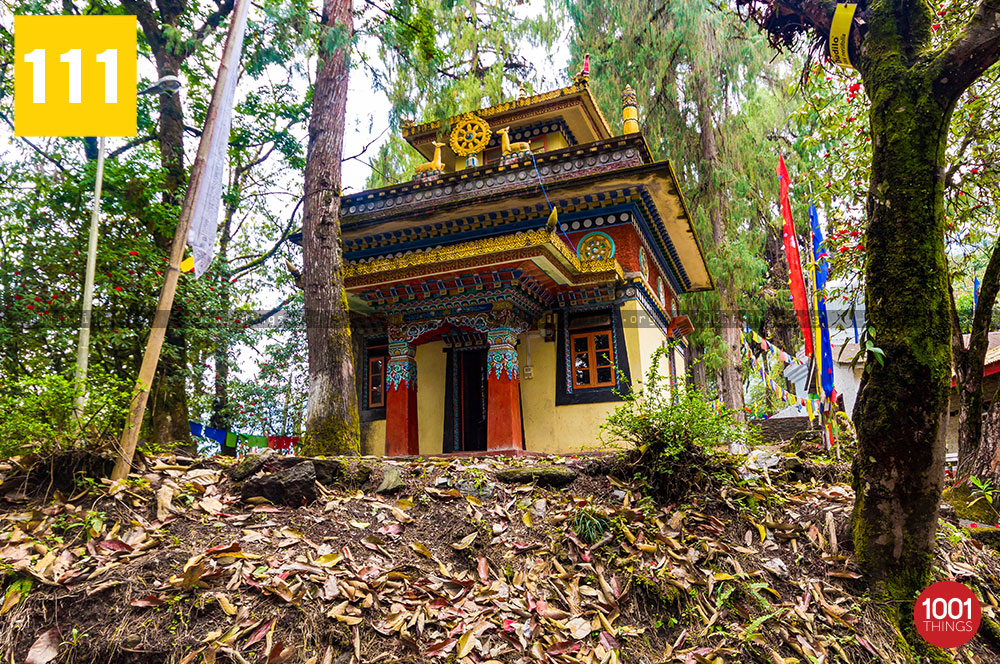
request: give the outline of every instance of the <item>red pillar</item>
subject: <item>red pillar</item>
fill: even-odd
[[[386,401],[386,419],[385,456],[415,455],[419,454],[417,407],[417,369],[415,359],[415,347],[411,343],[404,341],[393,341],[389,343],[390,356],[387,364],[386,379],[387,390]]]
[[[487,357],[488,384],[487,443],[487,450],[523,450],[518,367],[518,358],[516,349],[517,335],[513,329],[504,327],[490,330],[487,336],[490,345]]]

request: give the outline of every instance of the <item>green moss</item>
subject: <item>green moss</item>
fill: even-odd
[[[959,486],[943,491],[942,500],[955,508],[956,514],[960,519],[966,519],[975,523],[995,524],[1000,518],[994,508],[984,499],[976,500],[972,493],[972,488],[968,483],[964,483]]]
[[[357,410],[353,409],[348,413],[347,417],[342,419],[332,416],[326,418],[320,421],[309,422],[307,434],[303,437],[299,451],[302,456],[310,456],[356,455],[360,453],[360,428]]]

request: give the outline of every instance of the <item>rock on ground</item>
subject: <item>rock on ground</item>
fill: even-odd
[[[315,484],[317,479],[316,470],[312,462],[304,462],[287,469],[248,479],[242,486],[241,494],[243,500],[255,497],[264,497],[276,504],[282,504],[295,507],[305,505],[315,501],[317,497]]]
[[[497,472],[496,477],[500,482],[525,484],[534,483],[540,486],[562,486],[573,482],[578,475],[573,469],[563,466],[527,466],[518,468],[508,468]]]
[[[404,487],[400,469],[393,465],[383,465],[383,477],[379,486],[375,491],[379,494],[392,493]]]

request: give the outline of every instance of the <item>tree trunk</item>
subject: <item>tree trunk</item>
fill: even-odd
[[[856,558],[874,582],[882,582],[894,598],[911,601],[930,581],[945,453],[945,421],[949,396],[951,363],[948,276],[945,256],[942,167],[953,104],[941,103],[933,93],[933,83],[923,71],[901,68],[895,58],[886,58],[861,69],[871,104],[870,116],[873,145],[872,177],[868,199],[866,300],[869,329],[875,334],[874,343],[885,353],[881,363],[869,352],[853,417],[858,429],[858,452],[853,465],[853,483],[856,493],[852,524]]]
[[[152,389],[152,406],[149,417],[149,431],[151,442],[162,447],[171,447],[178,443],[188,451],[196,451],[190,437],[186,382],[187,360],[187,340],[179,314],[180,304],[172,314],[165,338],[165,343]],[[186,181],[186,175],[183,162],[183,112],[179,94],[159,94],[160,123],[158,137],[164,180],[163,202],[168,205],[179,206]],[[170,52],[167,46],[162,46],[155,54],[159,76],[178,75],[182,58]],[[149,228],[156,244],[165,255],[170,251],[174,229],[157,226],[151,224]],[[183,303],[183,296],[177,299]]]
[[[981,431],[981,446],[969,469],[970,476],[986,479],[991,479],[996,487],[1000,481],[1000,400],[996,394],[983,419]]]
[[[303,288],[309,363],[309,390],[306,432],[303,442],[303,453],[318,454],[358,453],[360,444],[357,394],[355,390],[348,307],[342,272],[342,253],[339,218],[342,152],[349,70],[346,46],[329,52],[325,45],[332,43],[346,44],[353,31],[351,0],[324,0],[323,23],[327,31],[345,32],[338,40],[323,36],[314,89],[306,169],[303,232]]]
[[[983,390],[983,375],[993,308],[1000,288],[1000,240],[994,246],[984,276],[972,325],[968,347],[964,344],[953,295],[951,295],[952,341],[957,388],[959,393],[960,405],[958,429],[958,466],[955,480],[959,480],[974,476],[984,478],[993,476],[979,474],[983,469],[991,467],[996,451],[988,443],[984,445],[983,430],[984,399]]]
[[[745,407],[740,357],[740,332],[741,326],[734,296],[732,279],[719,273],[716,277],[716,287],[719,305],[718,332],[724,344],[725,354],[718,376],[719,395],[726,408],[734,412],[738,420],[745,420]],[[696,73],[696,101],[699,123],[701,154],[701,171],[712,231],[713,242],[717,253],[723,255],[726,238],[726,229],[724,215],[725,194],[717,179],[721,176],[720,159],[711,110],[713,100],[709,97],[705,75]]]

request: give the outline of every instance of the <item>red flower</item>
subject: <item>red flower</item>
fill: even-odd
[[[115,291],[122,292],[122,290],[123,290],[121,286],[115,286],[114,289]]]
[[[931,26],[932,31],[936,31],[940,29],[941,25],[936,23]]]
[[[130,251],[128,252],[130,256],[137,256],[139,252],[135,251]]]
[[[42,298],[38,296],[35,296],[34,299],[35,302],[41,302],[42,300]]]
[[[34,305],[30,304],[28,304],[27,307],[27,309],[32,310],[34,309]]]
[[[860,84],[858,83],[853,83],[849,88],[849,92],[854,93],[860,90]]]
[[[848,248],[845,246],[841,246],[839,249],[840,253],[844,253],[846,252]]]
[[[22,296],[18,294],[19,295],[15,295],[14,298],[16,300],[21,300],[22,298]]]

